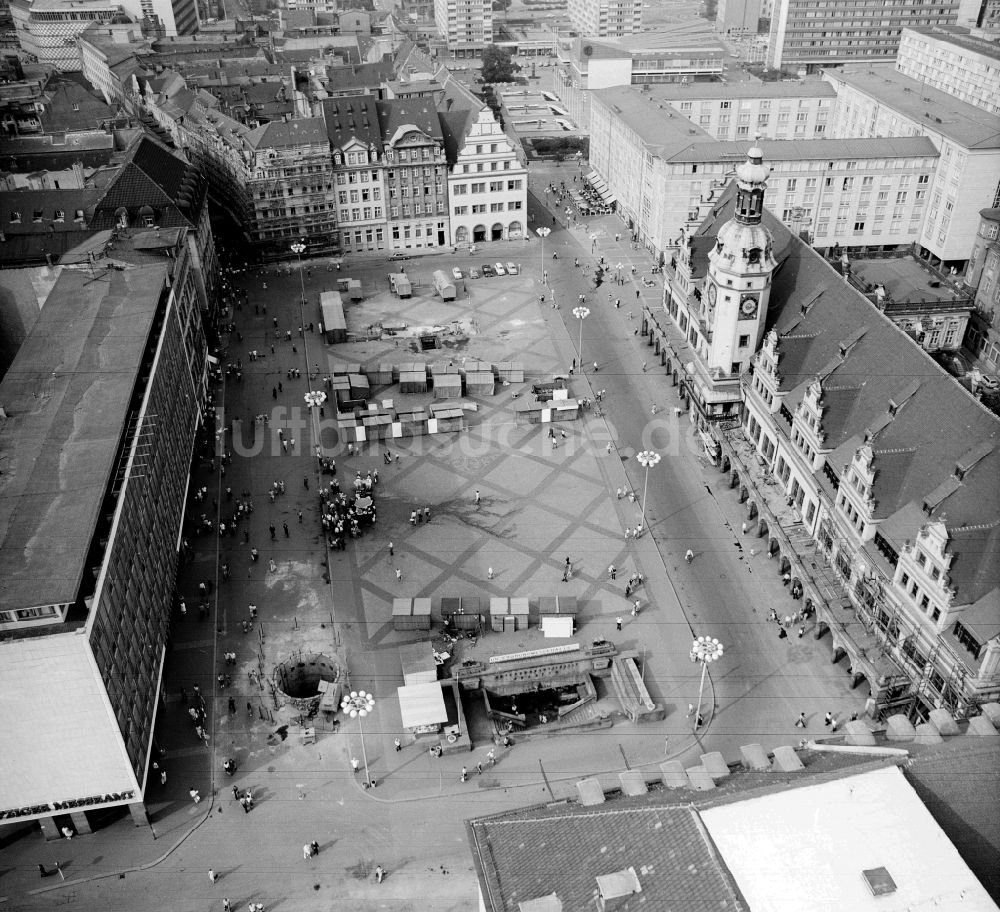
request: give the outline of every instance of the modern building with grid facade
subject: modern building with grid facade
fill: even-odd
[[[446,43],[450,55],[460,58],[480,57],[485,46],[493,42],[493,11],[492,0],[434,0],[434,19],[439,34]]]
[[[567,9],[573,29],[583,37],[617,37],[631,34],[641,31],[643,1],[639,0],[569,0]]]
[[[5,732],[3,766],[11,772],[0,785],[0,822],[38,820],[47,838],[58,838],[61,826],[71,824],[78,833],[90,831],[86,811],[128,804],[138,826],[146,822],[143,798],[149,767],[190,466],[205,397],[206,347],[196,296],[178,293],[164,265],[133,266],[109,262],[63,270],[0,388],[5,415],[0,424],[0,447],[6,463],[0,482],[0,676],[5,697],[0,715]]]
[[[816,72],[819,67],[854,62],[887,62],[896,57],[903,28],[955,24],[970,18],[978,8],[978,0],[774,0],[766,60],[768,67],[803,72]]]

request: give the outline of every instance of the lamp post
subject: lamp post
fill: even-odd
[[[578,355],[581,373],[583,372],[582,343],[582,337],[583,323],[590,313],[590,309],[583,306],[578,306],[573,309],[573,314],[579,321],[579,332]]]
[[[291,244],[290,248],[292,252],[296,254],[298,258],[300,281],[300,304],[305,305],[304,279],[302,269],[302,254],[306,251],[306,246],[302,241],[298,241]]]
[[[701,663],[702,667],[698,701],[695,716],[695,728],[699,727],[701,716],[700,712],[705,678],[708,664],[718,659],[723,655],[724,647],[717,639],[705,636],[699,636],[693,642],[690,654],[691,661]]]
[[[363,690],[358,691],[351,691],[349,695],[344,697],[341,704],[342,710],[352,718],[357,718],[358,722],[366,779],[366,784],[371,782],[363,732],[362,719],[373,710],[375,704],[374,695]]]
[[[649,469],[656,466],[659,462],[661,458],[659,453],[649,450],[645,450],[637,453],[637,461],[644,467],[645,472],[641,513],[644,526],[645,524],[645,511],[648,481],[648,475]]]

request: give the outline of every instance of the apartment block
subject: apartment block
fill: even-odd
[[[691,83],[662,85],[650,89],[649,96],[676,109],[682,116],[719,141],[747,140],[757,137],[779,140],[824,138],[836,104],[836,91],[822,79],[817,77],[793,82],[777,82],[758,84]]]
[[[924,136],[901,139],[796,139],[759,141],[770,169],[771,204],[784,223],[819,248],[893,248],[918,241],[930,203],[931,189],[939,156],[932,142]],[[682,232],[697,226],[710,211],[752,144],[746,141],[719,141],[690,123],[677,110],[635,90],[622,88],[593,92],[590,162],[617,199],[619,214],[636,240],[658,256],[678,245]]]
[[[447,44],[449,55],[459,58],[480,57],[484,46],[493,42],[493,15],[492,0],[434,0],[434,15],[438,33]]]
[[[996,198],[993,207],[980,210],[980,222],[975,243],[970,256],[968,269],[963,279],[964,286],[975,295],[973,312],[965,342],[966,346],[985,363],[986,368],[994,374],[1000,371],[1000,198]]]
[[[762,5],[761,0],[718,0],[716,11],[716,25],[719,31],[731,35],[757,35],[759,21],[762,15]]]
[[[387,198],[389,241],[391,248],[397,250],[446,246],[448,242],[447,162],[441,122],[432,98],[414,98],[378,102],[381,137],[385,155],[385,182]]]
[[[568,0],[567,10],[573,30],[584,37],[617,37],[641,32],[643,0]]]
[[[766,61],[768,67],[799,72],[816,72],[820,67],[855,62],[883,62],[893,60],[899,48],[902,30],[908,27],[951,25],[970,16],[973,7],[978,7],[978,0],[828,0],[774,0],[770,21],[770,30]]]
[[[384,155],[377,99],[370,95],[325,100],[322,104],[323,118],[326,124],[336,176],[337,212],[344,252],[383,250],[387,245],[387,193],[385,184]]]
[[[1000,118],[898,72],[890,63],[876,66],[848,67],[823,72],[837,91],[838,100],[831,130],[832,137],[927,137],[940,154],[928,190],[927,215],[916,240],[925,256],[935,264],[958,271],[963,270],[976,235],[979,210],[996,195],[1000,186]]]
[[[1000,114],[1000,47],[996,42],[974,36],[968,29],[941,26],[935,28],[903,29],[895,69],[901,74],[992,114]]]

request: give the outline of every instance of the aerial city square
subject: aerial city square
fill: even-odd
[[[1000,0],[839,4],[801,0],[12,0],[0,6],[0,843],[0,912],[376,912],[880,912],[1000,910]]]

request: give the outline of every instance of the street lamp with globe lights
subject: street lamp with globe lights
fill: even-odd
[[[302,254],[306,251],[306,246],[301,240],[290,244],[291,251],[296,254],[298,258],[300,281],[300,304],[304,304],[305,300],[304,283],[304,279],[302,269]]]
[[[644,525],[645,523],[645,511],[648,481],[648,475],[649,469],[656,466],[659,462],[661,458],[657,452],[649,450],[645,450],[637,453],[637,461],[644,467],[645,471],[643,494],[641,513]]]
[[[579,321],[579,332],[578,355],[581,373],[583,372],[582,343],[582,337],[583,323],[590,313],[590,309],[583,306],[578,306],[573,309],[572,313]]]
[[[700,662],[702,667],[697,708],[694,719],[695,728],[699,728],[701,721],[701,708],[704,683],[708,664],[722,657],[724,649],[723,645],[718,639],[705,636],[699,636],[693,642],[690,653],[691,662]]]
[[[342,710],[352,718],[357,718],[358,722],[366,779],[366,784],[371,782],[363,732],[362,719],[373,710],[375,704],[374,695],[363,690],[353,691],[342,699],[341,706]]]

